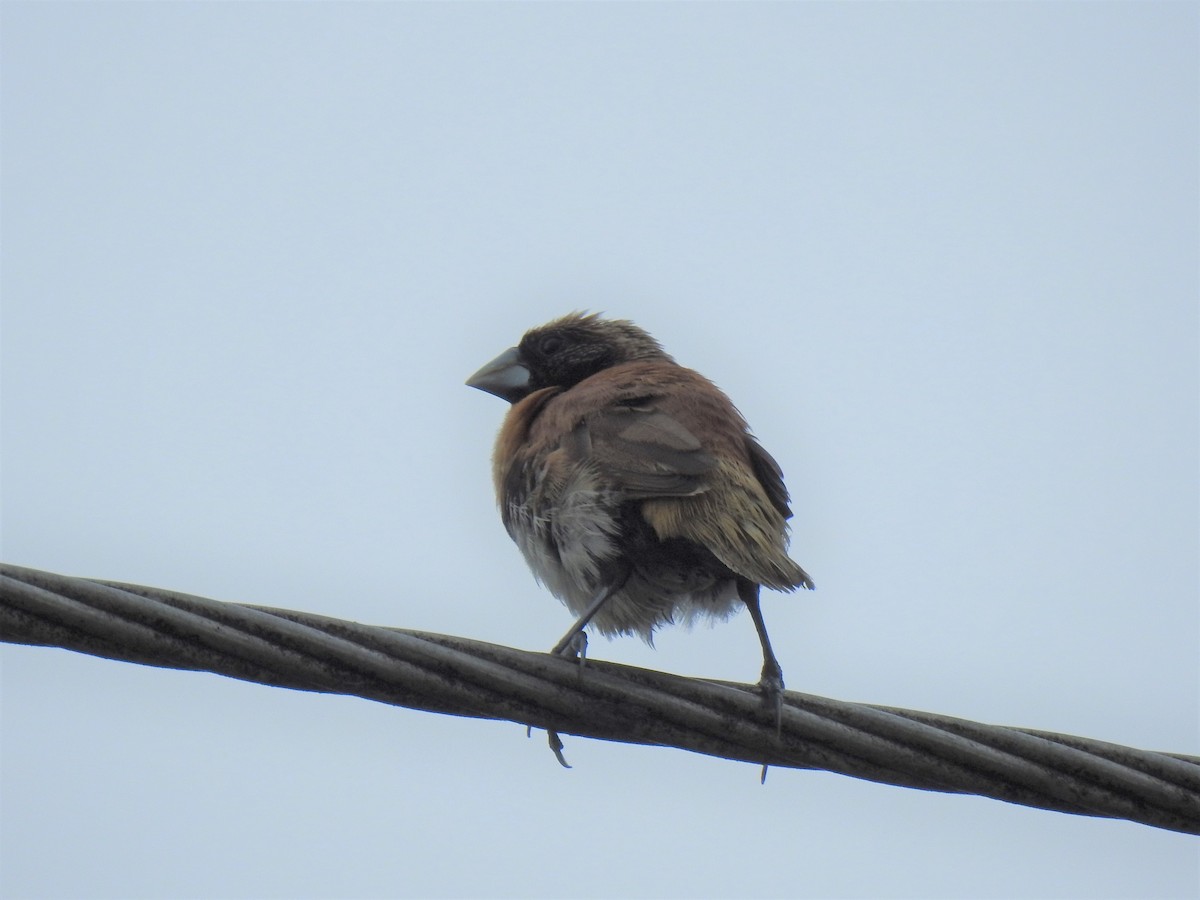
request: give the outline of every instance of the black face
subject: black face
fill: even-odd
[[[518,351],[530,374],[530,391],[551,386],[569,388],[608,367],[623,361],[620,347],[583,327],[565,325],[547,330],[538,330],[527,333],[518,346]]]
[[[673,361],[649,334],[629,321],[616,319],[606,320],[597,315],[573,313],[525,333],[519,345],[506,351],[486,365],[468,379],[468,385],[515,403],[537,390],[549,387],[568,389],[609,367],[634,360]]]

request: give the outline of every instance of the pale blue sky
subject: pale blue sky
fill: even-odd
[[[23,565],[543,650],[570,618],[531,578],[496,517],[487,462],[505,404],[463,386],[463,379],[532,326],[576,307],[632,318],[729,392],[783,468],[795,501],[793,553],[819,584],[812,596],[766,595],[764,610],[791,689],[1200,754],[1200,415],[1198,411],[1198,8],[1193,4],[250,4],[8,3],[1,8],[3,559]],[[464,720],[36,649],[0,648],[0,891],[11,897],[795,896],[800,897],[1179,897],[1200,894],[1196,839],[1145,828],[779,769],[759,788],[757,768],[670,751],[568,739],[569,773],[518,726]],[[593,640],[592,655],[688,675],[755,681],[761,659],[745,615],[717,627],[662,632],[653,651],[633,640]]]

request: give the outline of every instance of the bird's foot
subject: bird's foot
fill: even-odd
[[[773,708],[775,716],[776,732],[777,738],[781,737],[784,682],[782,678],[782,671],[777,667],[764,666],[758,685],[759,689],[762,693],[764,702]],[[761,766],[760,784],[765,784],[769,765],[765,763]]]
[[[774,711],[777,736],[781,737],[784,683],[781,670],[776,666],[764,665],[758,686],[763,696],[764,703],[768,704]]]
[[[569,660],[577,660],[581,671],[586,663],[586,650],[588,641],[586,631],[581,630],[564,637],[551,651],[552,655],[559,656]],[[556,730],[548,729],[547,733],[548,743],[558,762],[565,768],[571,768],[562,753],[564,745]],[[531,736],[532,726],[527,726],[527,737]]]
[[[551,652],[555,655],[561,656],[567,659],[577,659],[581,667],[586,666],[586,653],[588,640],[586,632],[581,630],[570,637],[559,642]]]

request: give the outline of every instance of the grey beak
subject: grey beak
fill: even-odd
[[[479,389],[512,403],[516,402],[530,393],[530,372],[523,362],[517,348],[513,347],[507,350],[473,374],[466,382],[468,386]]]

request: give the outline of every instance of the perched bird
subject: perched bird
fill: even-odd
[[[814,587],[811,578],[786,554],[789,499],[779,466],[749,432],[747,423],[726,395],[705,377],[676,363],[648,333],[631,322],[574,312],[527,332],[519,343],[476,372],[466,383],[512,403],[494,446],[493,475],[503,523],[537,578],[579,618],[553,652],[573,655],[588,623],[607,636],[637,634],[649,642],[658,626],[705,617],[725,618],[745,604],[756,627],[764,657],[760,688],[780,709],[783,675],[769,641],[759,602],[760,586],[783,591]]]

